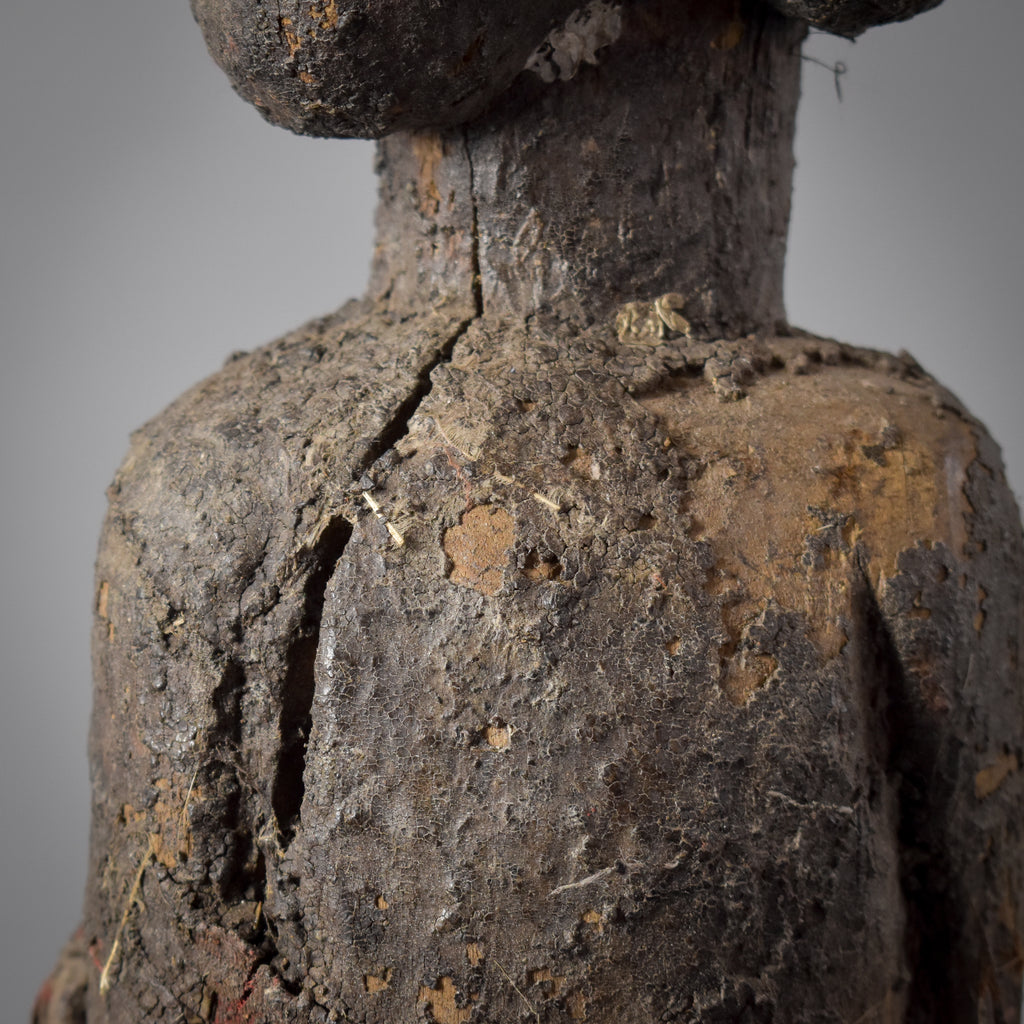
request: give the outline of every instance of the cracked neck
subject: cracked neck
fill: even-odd
[[[729,336],[770,330],[783,318],[782,283],[793,164],[792,143],[799,84],[800,26],[761,11],[739,19],[708,0],[652,0],[624,9],[621,38],[598,53],[599,66],[583,66],[571,81],[546,84],[530,72],[522,74],[499,107],[467,127],[444,133],[401,134],[386,139],[379,148],[380,199],[370,296],[386,299],[393,314],[403,316],[445,303],[465,305],[468,315],[528,316],[547,313],[585,325],[610,316],[621,304],[674,291],[685,298],[684,314],[699,335]]]

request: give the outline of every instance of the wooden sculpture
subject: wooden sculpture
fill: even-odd
[[[84,926],[36,1011],[39,1022],[323,1022],[473,1024],[524,1022],[1017,1022],[1024,943],[1024,593],[1024,545],[996,446],[980,424],[914,362],[791,330],[783,317],[782,282],[802,37],[809,22],[847,35],[932,5],[911,0],[780,0],[775,6],[682,0],[603,3],[392,0],[193,0],[198,21],[236,88],[271,120],[310,134],[381,136],[378,235],[368,296],[224,367],[140,430],[114,483],[97,566],[91,867]]]

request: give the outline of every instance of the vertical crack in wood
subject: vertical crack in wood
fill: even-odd
[[[474,306],[473,315],[459,322],[450,336],[438,349],[435,356],[419,373],[416,384],[405,400],[398,405],[393,415],[368,447],[353,476],[357,479],[373,466],[375,462],[407,434],[411,419],[429,394],[433,386],[432,375],[437,368],[451,361],[456,344],[466,333],[473,322],[483,317],[484,311],[481,270],[478,207],[468,129],[463,129],[461,134],[467,163],[471,213],[470,288]]]
[[[281,745],[276,774],[272,784],[271,801],[282,848],[286,848],[293,839],[299,823],[304,792],[304,776],[307,743],[312,725],[312,705],[315,692],[315,664],[327,585],[351,538],[352,526],[348,520],[339,515],[323,532],[309,558],[311,568],[304,585],[305,597],[299,625],[289,649],[279,717]],[[353,476],[356,480],[408,433],[410,421],[433,387],[432,376],[435,369],[451,360],[455,346],[480,314],[481,305],[477,295],[477,315],[460,322],[447,340],[440,345],[433,359],[420,370],[415,384],[356,464]]]
[[[471,202],[471,285],[477,319],[484,315],[484,311],[480,254],[480,242],[478,208],[473,158],[469,142],[469,128],[462,128],[463,143],[468,169],[470,204]]]
[[[410,421],[433,387],[432,374],[438,367],[450,362],[456,345],[479,316],[475,315],[460,322],[453,333],[439,348],[434,358],[420,371],[415,385],[408,395],[397,407],[394,413],[375,438],[368,446],[363,457],[356,465],[353,475],[353,480],[359,480],[383,455],[397,444],[408,432]]]
[[[300,620],[286,657],[286,669],[279,716],[280,746],[271,792],[271,801],[281,845],[286,848],[293,838],[299,821],[304,793],[304,775],[307,745],[312,723],[312,706],[315,690],[314,670],[327,585],[351,538],[352,526],[344,517],[337,516],[324,530],[309,557],[311,567],[304,585],[304,601]]]
[[[206,838],[209,843],[206,859],[221,896],[228,901],[244,897],[247,890],[262,891],[265,885],[265,872],[262,857],[258,856],[241,758],[244,741],[243,726],[243,709],[247,680],[244,666],[230,657],[225,662],[220,680],[212,695],[216,720],[209,737],[211,756],[202,773],[206,776],[203,784],[210,796],[201,806],[205,820],[217,822],[217,829],[211,830],[198,823],[192,835]]]

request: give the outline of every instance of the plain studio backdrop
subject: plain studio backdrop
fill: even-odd
[[[26,1021],[35,990],[79,916],[85,877],[89,796],[86,757],[93,557],[108,484],[135,428],[238,349],[253,348],[362,292],[369,262],[374,191],[371,143],[303,140],[266,125],[230,88],[208,57],[185,0],[60,0],[8,5],[0,38],[0,318],[2,325],[2,646],[0,650],[0,856],[3,908],[0,959],[4,1021]],[[1006,0],[948,0],[944,6],[905,25],[872,30],[855,45],[813,34],[804,52],[825,64],[846,63],[840,103],[831,70],[807,60],[797,143],[798,164],[787,279],[788,317],[797,325],[864,346],[910,351],[984,421],[1003,447],[1015,493],[1024,494],[1024,203],[1021,198],[1024,128],[1020,58],[1024,5]]]

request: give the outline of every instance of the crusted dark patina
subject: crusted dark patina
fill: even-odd
[[[137,432],[113,487],[97,565],[92,850],[85,923],[36,1009],[39,1023],[426,1021],[437,1024],[694,1021],[1017,1021],[1022,965],[1024,544],[997,448],[980,424],[913,361],[802,334],[784,323],[781,285],[802,26],[763,8],[655,1],[624,6],[615,39],[569,80],[527,72],[470,125],[393,136],[381,144],[379,233],[368,295],[260,350],[239,355]],[[301,10],[320,25],[338,10],[329,4]]]

